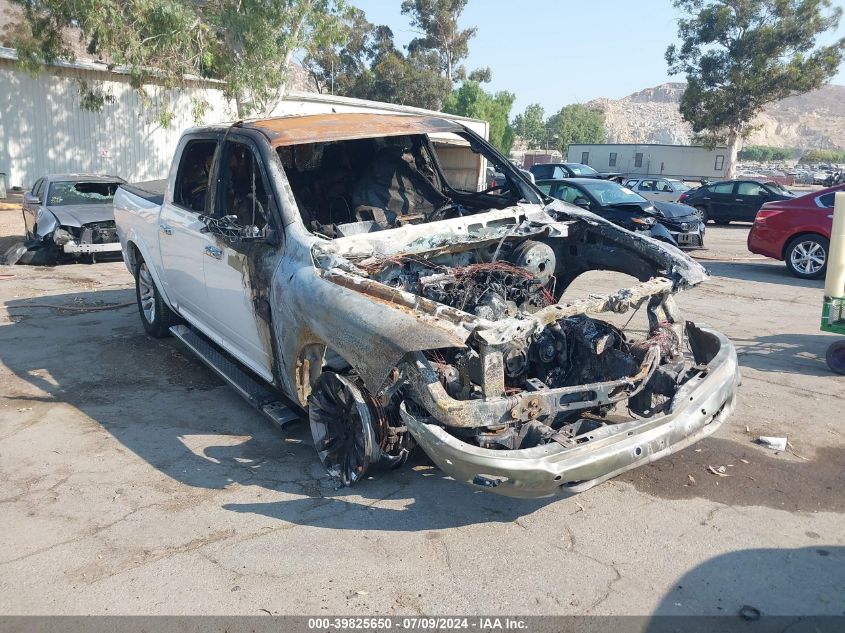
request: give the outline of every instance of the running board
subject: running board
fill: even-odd
[[[198,358],[276,426],[284,430],[286,425],[301,418],[301,414],[280,400],[278,396],[246,372],[238,363],[222,352],[205,337],[185,325],[175,325],[170,328],[170,332],[184,344]]]

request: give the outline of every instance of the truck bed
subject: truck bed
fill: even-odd
[[[129,183],[121,184],[120,187],[145,200],[154,205],[162,205],[164,196],[167,185],[167,179],[161,180],[154,180],[135,183]]]

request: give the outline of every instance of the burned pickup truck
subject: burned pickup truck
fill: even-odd
[[[482,138],[457,122],[430,116],[362,113],[331,113],[269,119],[188,130],[182,137],[167,181],[120,187],[115,198],[115,217],[126,263],[134,275],[143,327],[154,337],[174,334],[262,413],[281,425],[307,412],[317,454],[330,473],[349,486],[374,469],[401,465],[418,446],[445,472],[460,481],[501,494],[526,497],[576,493],[624,471],[672,453],[712,433],[732,412],[739,376],[734,346],[720,332],[683,320],[672,295],[706,280],[707,272],[678,249],[620,228],[585,210],[548,198]],[[570,297],[566,289],[583,273],[595,270],[619,271],[637,279],[612,293]],[[643,308],[649,331],[638,335],[612,323],[614,316]],[[485,176],[488,166],[506,177],[489,187]]]

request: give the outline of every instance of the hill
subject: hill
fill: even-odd
[[[815,91],[768,105],[754,123],[760,128],[752,134],[747,143],[807,149],[845,149],[845,86],[829,85]],[[655,143],[688,144],[692,137],[692,129],[682,120],[678,107],[685,83],[665,83],[627,96],[618,100],[603,98],[596,99],[587,103],[605,112],[609,143]]]

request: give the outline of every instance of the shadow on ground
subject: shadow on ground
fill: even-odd
[[[678,579],[656,609],[654,626],[645,630],[663,630],[659,616],[730,615],[710,630],[759,632],[768,631],[839,631],[843,621],[821,620],[821,629],[797,618],[811,616],[841,616],[845,614],[845,548],[827,545],[821,540],[818,546],[794,549],[749,549],[736,551],[714,557],[695,567]],[[739,616],[744,606],[759,611],[759,619],[751,622]],[[699,631],[694,618],[690,618],[683,630]],[[755,619],[754,610],[745,609],[746,618]]]
[[[352,488],[340,488],[326,475],[314,452],[307,423],[297,422],[284,434],[272,427],[174,339],[155,340],[144,335],[135,306],[105,311],[82,313],[52,308],[33,308],[31,304],[79,307],[100,307],[134,300],[134,289],[114,291],[85,292],[6,301],[12,323],[0,328],[0,361],[20,379],[45,393],[33,398],[30,389],[7,389],[6,398],[15,402],[68,403],[99,424],[127,448],[167,476],[187,486],[218,490],[237,484],[290,494],[293,498],[280,501],[224,505],[233,512],[254,513],[294,523],[335,529],[413,531],[438,529],[489,522],[510,522],[545,506],[556,499],[524,501],[494,496],[447,479],[420,454],[401,470],[377,474]]]
[[[798,278],[791,275],[783,263],[772,260],[758,262],[738,261],[701,261],[712,275],[730,279],[805,288],[822,289],[824,285],[823,279],[815,279],[807,280]]]
[[[764,372],[777,372],[792,373],[807,376],[831,376],[832,373],[826,363],[825,356],[827,349],[838,337],[828,334],[798,334],[788,333],[745,339],[737,337],[732,338],[737,350],[740,365]]]

